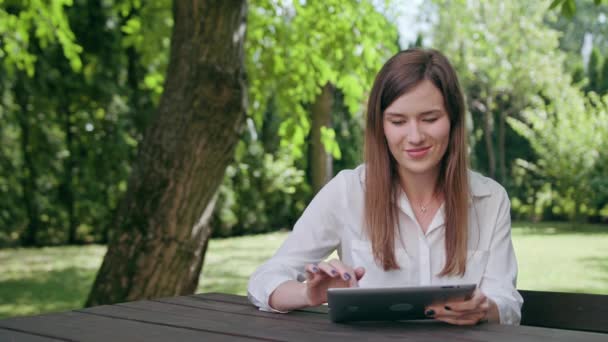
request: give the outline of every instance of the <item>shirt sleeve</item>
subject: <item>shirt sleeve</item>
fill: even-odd
[[[501,188],[498,197],[498,203],[497,220],[490,247],[488,263],[480,286],[482,292],[496,303],[499,312],[501,324],[506,324],[519,325],[521,318],[521,308],[524,300],[516,289],[517,270],[517,261],[515,255],[511,237],[510,201],[505,190]]]
[[[270,307],[269,298],[273,291],[280,285],[289,280],[295,280],[302,281],[306,279],[305,272],[305,264],[316,263],[323,260],[335,250],[340,242],[340,234],[341,224],[338,219],[346,189],[346,185],[343,174],[339,174],[325,185],[313,199],[297,222],[285,241],[274,256],[257,268],[250,278],[248,285],[248,297],[252,304],[258,307],[263,311],[281,312]]]

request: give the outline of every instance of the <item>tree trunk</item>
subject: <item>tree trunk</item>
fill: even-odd
[[[21,111],[17,116],[21,132],[20,146],[23,157],[23,171],[20,177],[22,189],[22,200],[24,205],[28,220],[25,232],[21,235],[20,239],[23,246],[33,246],[37,245],[37,234],[41,227],[40,215],[35,193],[36,189],[37,171],[33,159],[33,154],[30,147],[30,127],[28,109],[28,100],[27,96],[28,92],[23,81],[24,75],[19,75],[15,87],[16,101]]]
[[[195,290],[202,265],[205,250],[211,230],[208,224],[215,202],[214,198],[227,166],[231,161],[245,115],[246,105],[243,56],[247,9],[246,0],[215,1],[207,0],[181,0],[173,2],[174,26],[171,44],[171,53],[166,80],[157,115],[152,121],[140,146],[139,154],[130,178],[127,192],[114,219],[114,231],[105,257],[87,301],[87,306],[150,298],[188,294]]]
[[[496,174],[496,165],[494,149],[493,142],[493,115],[492,108],[491,99],[488,99],[486,105],[486,109],[483,115],[483,131],[487,154],[488,164],[488,169],[489,177],[495,178]]]
[[[312,113],[311,131],[310,166],[313,190],[315,194],[331,179],[333,171],[332,168],[332,155],[326,151],[321,140],[321,127],[330,127],[331,123],[331,113],[334,99],[333,92],[333,86],[328,83],[322,88],[321,94],[320,92],[311,108]]]

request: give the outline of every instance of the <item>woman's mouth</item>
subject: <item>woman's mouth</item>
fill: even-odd
[[[412,149],[407,149],[405,150],[410,157],[415,159],[419,159],[424,157],[427,155],[431,148],[431,146],[427,146],[429,147],[416,148]]]

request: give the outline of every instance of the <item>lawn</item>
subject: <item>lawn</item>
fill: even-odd
[[[608,294],[608,225],[580,225],[575,228],[568,224],[558,223],[516,223],[512,234],[520,268],[518,288],[529,289]],[[67,310],[81,307],[86,297],[105,251],[103,246],[88,246],[58,247],[35,249],[0,249],[0,318],[4,317]],[[286,236],[285,232],[262,235],[211,240],[198,292],[220,292],[244,294],[248,276],[259,264],[272,255]]]

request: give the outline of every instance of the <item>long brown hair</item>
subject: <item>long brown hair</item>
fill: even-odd
[[[450,118],[450,136],[447,150],[441,162],[437,188],[444,195],[445,205],[445,241],[446,261],[443,269],[439,275],[463,275],[466,267],[467,247],[468,204],[469,198],[467,148],[465,120],[465,100],[456,73],[446,57],[436,50],[415,48],[399,52],[385,63],[375,79],[368,102],[365,138],[365,218],[367,234],[371,241],[374,257],[377,263],[387,270],[399,268],[395,256],[395,240],[398,230],[398,215],[397,200],[399,183],[398,164],[390,152],[384,132],[383,117],[385,109],[398,98],[412,89],[423,80],[431,81],[443,95],[444,104]]]

